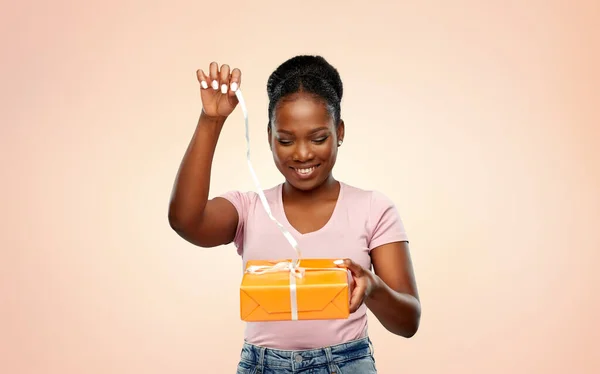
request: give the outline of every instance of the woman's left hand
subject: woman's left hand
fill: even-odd
[[[378,277],[372,272],[364,268],[350,259],[346,258],[340,263],[335,262],[338,267],[346,267],[351,273],[355,284],[350,299],[350,306],[349,304],[350,313],[354,313],[364,302],[369,296],[378,286]]]

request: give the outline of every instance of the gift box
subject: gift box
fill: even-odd
[[[334,260],[324,259],[302,259],[297,268],[291,267],[293,261],[266,261],[248,260],[240,287],[240,307],[241,319],[248,322],[330,319],[345,319],[349,317],[349,298],[351,294],[348,269],[334,265]]]

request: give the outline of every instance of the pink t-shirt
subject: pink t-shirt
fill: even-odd
[[[404,226],[393,202],[379,192],[364,190],[341,183],[339,197],[330,220],[318,231],[301,234],[289,223],[284,212],[282,201],[282,183],[264,191],[267,200],[273,215],[296,239],[302,251],[302,258],[327,258],[340,259],[348,257],[367,269],[371,269],[370,250],[387,243],[398,241],[408,241]],[[367,320],[366,308],[364,304],[346,320],[316,320],[253,322],[246,322],[245,340],[250,343],[271,348],[293,350],[310,349],[333,345],[364,337],[367,333]],[[243,269],[247,260],[279,260],[283,258],[295,258],[295,252],[276,225],[268,216],[256,192],[231,191],[221,195],[234,205],[240,217],[234,243],[243,260]]]

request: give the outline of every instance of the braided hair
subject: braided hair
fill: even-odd
[[[333,118],[336,128],[341,120],[341,101],[343,93],[343,85],[338,71],[321,56],[300,55],[289,59],[280,65],[270,76],[267,83],[267,90],[269,101],[268,115],[269,121],[268,125],[270,129],[275,109],[280,101],[290,94],[299,93],[307,93],[324,102],[328,111]]]

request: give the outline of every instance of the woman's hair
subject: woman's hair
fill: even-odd
[[[323,101],[334,121],[335,127],[339,124],[341,117],[341,101],[343,93],[343,85],[338,71],[321,56],[299,55],[288,60],[281,64],[270,76],[267,83],[267,90],[269,101],[268,117],[270,127],[275,109],[280,101],[288,95],[301,92],[310,94]]]

